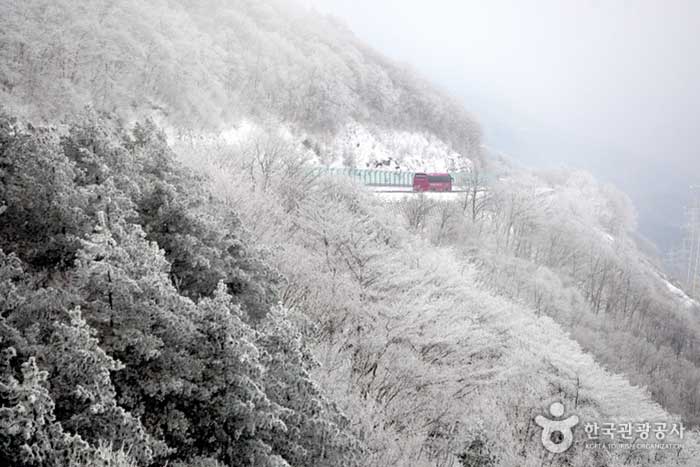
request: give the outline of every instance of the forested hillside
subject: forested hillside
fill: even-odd
[[[439,202],[420,196],[389,204],[344,180],[311,177],[304,169],[308,160],[303,145],[288,144],[271,165],[255,164],[258,151],[271,155],[280,144],[281,134],[273,132],[234,145],[196,141],[180,141],[175,150],[192,169],[206,174],[215,195],[239,214],[258,243],[267,246],[272,263],[287,278],[280,292],[284,305],[303,311],[307,322],[303,329],[320,363],[314,375],[351,418],[355,432],[366,447],[364,465],[518,466],[533,465],[613,466],[692,465],[698,454],[694,435],[687,431],[681,449],[669,451],[643,448],[617,451],[585,449],[585,431],[578,431],[573,449],[554,459],[542,451],[539,431],[532,420],[552,400],[561,400],[587,420],[679,420],[653,401],[647,389],[631,386],[626,379],[605,369],[566,333],[566,329],[583,329],[590,322],[605,350],[632,340],[609,342],[604,318],[596,322],[585,298],[557,283],[557,275],[543,269],[521,257],[520,261],[531,266],[527,271],[516,270],[513,245],[524,243],[521,208],[501,204],[521,200],[524,195],[514,187],[499,187],[487,205],[478,197],[474,212],[469,197],[459,202]],[[543,284],[539,306],[531,305],[526,285],[519,296],[513,275],[526,284],[529,278]],[[508,237],[506,223],[517,220],[517,228]],[[579,205],[580,193],[572,193],[574,205]],[[566,251],[571,246],[562,244],[554,252]],[[667,362],[678,379],[678,368]],[[642,355],[622,354],[625,359]],[[593,189],[581,182],[581,190]]]
[[[179,465],[218,465],[214,459],[226,465],[352,465],[361,451],[347,420],[308,375],[314,361],[287,308],[277,305],[280,276],[255,250],[234,212],[226,211],[175,163],[172,152],[154,127],[138,125],[128,132],[90,113],[62,134],[45,129],[27,129],[5,115],[0,118],[0,198],[3,204],[0,232],[0,288],[2,367],[0,378],[0,464],[13,466],[122,465]]]
[[[573,467],[694,466],[700,455],[700,359],[698,305],[667,281],[635,242],[634,210],[625,195],[581,172],[504,171],[498,180],[483,175],[497,164],[481,155],[479,127],[464,108],[403,66],[391,62],[362,44],[342,25],[283,0],[132,1],[0,0],[0,439],[0,465],[73,467],[404,466],[474,467],[559,465]],[[314,176],[317,163],[353,165],[388,161],[408,168],[471,169],[466,191],[448,202],[417,195],[390,204],[345,180]],[[685,437],[667,437],[674,449],[640,446],[617,450],[588,448],[584,421],[686,423]],[[556,400],[581,419],[572,448],[557,457],[544,450],[535,420]]]
[[[37,0],[0,0],[0,97],[22,115],[49,121],[73,113],[88,104],[99,110],[113,112],[128,120],[146,115],[157,116],[182,131],[218,128],[235,123],[241,118],[276,118],[299,125],[306,131],[323,134],[333,133],[352,119],[374,126],[429,132],[449,143],[458,152],[471,158],[478,154],[479,127],[460,104],[438,91],[406,67],[394,64],[360,43],[345,27],[283,0],[256,0],[154,1],[146,3],[131,0],[82,2]]]
[[[493,291],[532,307],[539,314],[550,316],[571,332],[576,340],[610,369],[625,374],[633,383],[649,388],[654,399],[670,410],[681,415],[688,424],[697,426],[700,422],[700,305],[666,279],[658,264],[638,247],[635,232],[635,211],[628,198],[612,186],[599,183],[585,172],[554,171],[537,173],[516,172],[487,188],[475,175],[471,179],[472,187],[455,206],[423,200],[410,202],[401,208],[403,214],[415,228],[437,244],[454,246],[477,267],[481,281]],[[424,213],[421,219],[415,220],[415,212]],[[422,204],[419,210],[410,204]]]

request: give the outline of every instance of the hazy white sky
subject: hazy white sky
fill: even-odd
[[[671,228],[679,222],[681,196],[690,180],[690,174],[700,174],[700,0],[401,0],[301,0],[318,10],[341,18],[361,38],[391,58],[406,62],[459,98],[484,122],[488,143],[532,164],[551,166],[578,166],[591,169],[604,179],[613,180],[631,192],[642,214],[642,225],[652,237],[657,234],[649,223],[668,223],[657,228]],[[664,207],[673,215],[666,221],[657,214]]]

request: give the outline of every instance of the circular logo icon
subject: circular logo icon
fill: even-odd
[[[561,402],[555,402],[549,406],[549,413],[555,419],[551,419],[541,415],[535,417],[536,424],[542,427],[542,444],[549,452],[556,453],[562,453],[569,449],[573,443],[573,433],[572,429],[579,423],[579,417],[575,415],[562,419],[565,411],[564,406]]]

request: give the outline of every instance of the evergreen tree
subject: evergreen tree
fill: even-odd
[[[343,416],[335,405],[328,401],[317,384],[313,380],[309,372],[317,364],[308,347],[304,344],[302,335],[294,325],[287,310],[278,305],[269,313],[262,324],[258,341],[262,354],[262,361],[266,369],[264,380],[269,398],[284,408],[281,412],[281,418],[286,427],[287,436],[274,438],[269,441],[292,465],[319,466],[354,465],[359,464],[360,445],[349,430],[349,420]]]
[[[90,457],[90,446],[79,437],[64,432],[60,424],[55,422],[54,403],[45,385],[49,373],[39,370],[33,357],[21,364],[21,374],[17,375],[14,368],[16,353],[13,347],[6,346],[2,334],[0,337],[0,464],[21,467],[38,466],[55,467],[86,465]]]
[[[94,446],[98,445],[100,441],[107,441],[117,446],[128,446],[130,456],[141,463],[146,464],[152,460],[154,448],[163,450],[163,446],[156,445],[147,434],[139,421],[117,404],[116,393],[111,380],[111,373],[122,370],[123,366],[105,353],[94,336],[95,331],[82,319],[80,309],[70,311],[70,323],[56,323],[54,333],[45,353],[45,363],[50,372],[51,391],[54,395],[56,417],[68,431],[79,434]]]
[[[88,229],[88,220],[83,211],[85,199],[73,183],[76,173],[74,166],[59,149],[56,134],[48,129],[25,128],[0,110],[0,199],[2,204],[0,218],[0,249],[14,253],[34,268],[70,268],[79,244],[78,240]]]

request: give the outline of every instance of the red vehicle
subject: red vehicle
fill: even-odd
[[[419,192],[430,191],[447,192],[452,191],[452,177],[446,173],[415,173],[413,180],[413,192]]]

